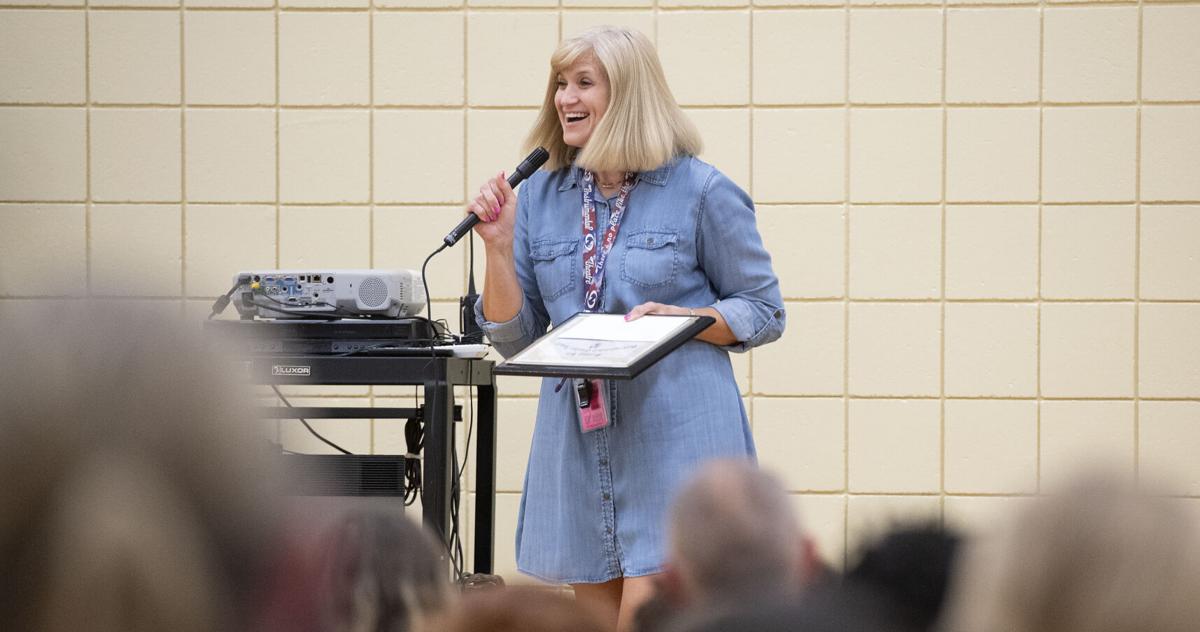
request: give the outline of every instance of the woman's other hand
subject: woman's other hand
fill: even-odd
[[[685,315],[699,314],[697,310],[677,306],[651,302],[647,302],[639,305],[628,312],[625,316],[625,320],[630,321],[635,320],[645,315],[651,314],[660,315]]]
[[[467,205],[466,212],[477,215],[481,221],[473,227],[483,240],[488,248],[499,247],[506,250],[511,250],[516,209],[517,196],[506,180],[504,172],[500,172],[481,186],[478,195]]]
[[[688,308],[652,302],[646,302],[635,307],[625,315],[625,321],[632,321],[649,314],[666,315],[681,315],[708,316],[714,318],[716,322],[695,336],[695,339],[720,346],[729,346],[739,341],[733,333],[723,315],[716,309],[712,307]]]

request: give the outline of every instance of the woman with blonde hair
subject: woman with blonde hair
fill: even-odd
[[[544,146],[550,154],[544,170],[532,175],[516,196],[501,173],[484,183],[466,210],[482,219],[475,229],[485,242],[487,266],[483,296],[476,306],[477,319],[501,355],[510,356],[579,311],[621,313],[631,320],[647,314],[706,315],[715,323],[632,381],[543,379],[516,535],[517,564],[520,571],[547,581],[572,584],[580,601],[607,611],[620,628],[627,628],[638,605],[646,598],[665,558],[665,512],[677,488],[703,461],[720,457],[754,458],[754,445],[728,354],[777,340],[785,325],[780,287],[758,233],[751,199],[720,171],[694,157],[702,147],[698,133],[672,97],[653,45],[640,32],[600,26],[561,43],[554,53],[544,102],[526,147]]]

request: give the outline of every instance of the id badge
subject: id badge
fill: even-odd
[[[600,380],[593,380],[575,379],[572,384],[576,406],[579,412],[580,428],[582,433],[587,433],[607,427],[609,423],[604,394],[604,382]]]

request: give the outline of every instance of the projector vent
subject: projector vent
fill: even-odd
[[[386,301],[388,297],[388,290],[387,286],[381,278],[373,276],[365,278],[359,287],[359,300],[365,307],[376,308],[382,306]]]

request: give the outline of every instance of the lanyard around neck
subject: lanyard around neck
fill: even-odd
[[[583,276],[585,288],[585,309],[589,312],[597,311],[599,304],[599,295],[603,280],[609,253],[615,241],[626,207],[629,194],[635,182],[634,172],[626,172],[618,195],[612,206],[607,227],[604,231],[603,238],[598,235],[597,217],[594,198],[596,188],[593,172],[584,170],[581,185],[583,195],[582,226],[584,244],[583,257]]]

